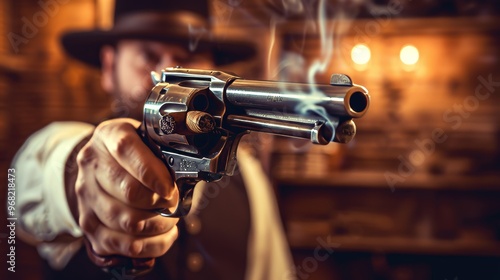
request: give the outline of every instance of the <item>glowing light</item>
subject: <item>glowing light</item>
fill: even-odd
[[[406,45],[401,49],[400,54],[400,58],[403,63],[407,65],[414,65],[418,62],[419,58],[419,52],[417,48],[415,46],[411,45]]]
[[[363,44],[357,44],[352,48],[351,53],[351,58],[353,62],[359,65],[364,65],[368,63],[371,57],[371,52],[368,46],[367,46]]]

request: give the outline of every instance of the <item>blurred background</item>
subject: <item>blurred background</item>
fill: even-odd
[[[250,63],[232,65],[225,68],[246,78],[328,83],[332,73],[345,73],[369,90],[372,100],[368,114],[356,121],[358,132],[355,139],[347,145],[313,146],[301,141],[290,141],[277,137],[260,136],[255,147],[259,147],[263,163],[273,182],[299,279],[500,279],[500,97],[500,5],[495,1],[447,0],[441,1],[381,0],[331,1],[309,0],[212,0],[213,20],[217,32],[245,34],[259,45],[259,56]],[[64,29],[106,27],[112,22],[110,1],[90,0],[1,0],[0,5],[0,166],[2,180],[15,153],[30,134],[54,120],[96,121],[106,115],[111,99],[100,89],[99,72],[65,56],[57,38]],[[43,269],[34,249],[20,243],[17,261],[19,279],[36,279]],[[0,234],[2,249],[6,244],[6,228]],[[5,201],[6,192],[1,191],[0,198]],[[47,2],[56,3],[48,9]]]

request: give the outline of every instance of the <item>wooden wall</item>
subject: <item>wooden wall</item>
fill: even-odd
[[[303,144],[290,145],[288,140],[275,140],[272,168],[288,237],[293,250],[299,279],[466,279],[499,277],[500,251],[500,170],[499,83],[485,91],[484,80],[500,81],[499,17],[441,17],[421,18],[391,18],[372,35],[359,34],[368,25],[378,24],[377,18],[366,18],[343,22],[347,27],[334,41],[337,47],[326,71],[316,76],[317,80],[327,84],[331,73],[348,73],[354,81],[368,88],[372,101],[369,112],[357,122],[358,134],[351,144],[308,148]],[[306,67],[322,56],[320,38],[314,33],[304,36],[304,25],[291,23],[282,29],[284,50],[304,57]],[[365,65],[356,65],[351,59],[351,48],[360,42],[371,48],[371,60]],[[404,66],[399,57],[400,48],[408,44],[418,47],[420,60],[412,67]],[[323,254],[316,255],[318,247]],[[342,25],[342,21],[331,23]]]

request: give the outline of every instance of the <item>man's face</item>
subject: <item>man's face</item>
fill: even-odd
[[[151,71],[159,72],[166,67],[180,66],[188,68],[210,69],[214,67],[211,53],[207,52],[203,53],[190,53],[185,49],[177,45],[151,41],[131,40],[122,40],[116,46],[116,48],[108,47],[104,47],[102,51],[102,83],[105,90],[113,94],[115,100],[113,107],[115,115],[138,119],[142,119],[142,110],[145,99],[149,93],[153,85],[151,79]]]

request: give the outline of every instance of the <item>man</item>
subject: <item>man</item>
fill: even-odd
[[[150,71],[178,65],[188,68],[211,69],[220,64],[251,57],[254,51],[252,46],[245,42],[231,39],[218,39],[208,33],[208,5],[206,1],[118,0],[115,7],[114,28],[107,31],[97,30],[68,33],[62,39],[63,45],[70,55],[102,70],[102,87],[116,98],[113,118],[95,125],[72,122],[54,123],[33,135],[18,153],[13,164],[19,174],[18,189],[19,220],[21,225],[21,237],[33,244],[54,269],[67,269],[50,277],[79,279],[111,279],[115,277],[92,268],[110,265],[102,260],[121,260],[125,257],[135,259],[138,266],[147,265],[144,259],[158,258],[153,271],[145,278],[176,279],[280,279],[288,276],[291,262],[270,188],[255,160],[244,153],[240,153],[240,166],[241,174],[216,183],[197,186],[192,212],[181,224],[178,219],[161,217],[152,210],[173,206],[177,201],[177,190],[166,167],[146,146],[136,132],[142,117],[142,104],[152,85],[149,76]],[[87,245],[88,259],[81,246],[85,241]],[[91,260],[96,266],[80,264]],[[204,30],[193,35],[193,30]],[[245,189],[244,183],[253,186]]]

